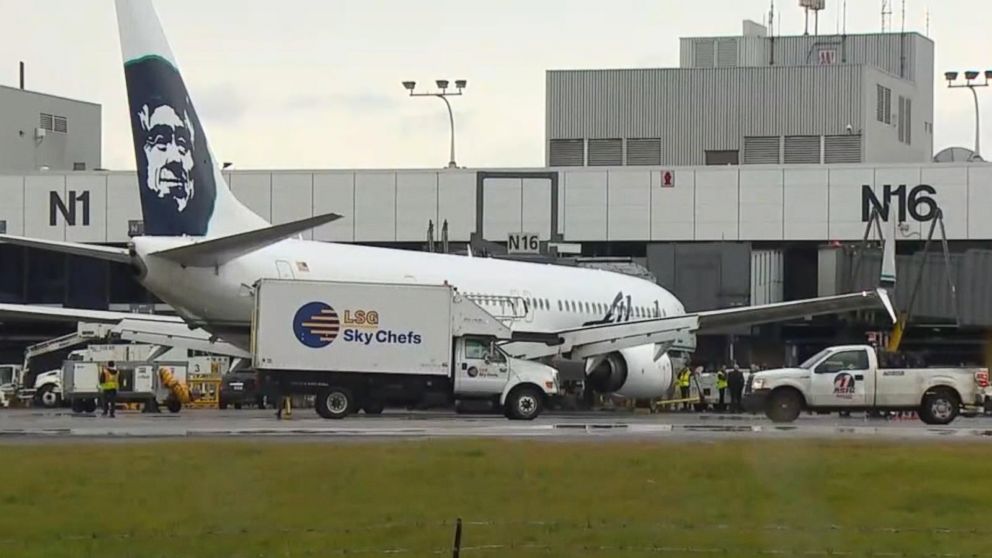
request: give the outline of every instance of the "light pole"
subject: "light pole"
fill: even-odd
[[[964,71],[965,83],[954,83],[958,76],[959,72],[953,71],[945,72],[945,78],[947,79],[949,88],[966,88],[970,89],[973,95],[975,106],[975,143],[973,159],[981,160],[980,147],[980,129],[979,106],[977,94],[974,87],[988,87],[992,78],[992,70],[986,70],[983,75],[985,81],[981,83],[973,82],[981,74],[977,71]]]
[[[402,83],[405,89],[408,90],[411,97],[436,97],[442,100],[445,104],[449,113],[450,133],[450,159],[448,164],[448,168],[457,168],[455,156],[455,128],[452,108],[447,98],[451,96],[461,96],[465,87],[467,86],[467,81],[463,79],[455,81],[456,92],[448,92],[449,81],[440,79],[435,82],[440,91],[436,92],[428,92],[418,93],[414,91],[416,85],[416,81],[403,81]]]

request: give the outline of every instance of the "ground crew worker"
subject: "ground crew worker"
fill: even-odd
[[[678,375],[677,380],[678,386],[680,390],[681,399],[685,400],[689,398],[690,394],[691,372],[688,366],[684,366]],[[687,411],[691,408],[689,401],[683,401],[683,410]]]
[[[718,408],[722,411],[725,410],[725,394],[728,387],[728,380],[727,373],[724,367],[722,366],[717,370],[716,382],[716,386],[718,390],[719,396]]]
[[[728,374],[727,378],[729,387],[731,394],[731,412],[743,412],[742,402],[742,398],[744,387],[744,375],[740,368],[735,365],[733,369]]]
[[[115,411],[117,395],[119,384],[119,374],[114,361],[110,361],[101,371],[99,381],[101,392],[102,412],[102,416],[108,416],[108,411],[111,418],[115,418]]]

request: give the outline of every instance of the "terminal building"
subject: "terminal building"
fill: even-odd
[[[992,275],[992,222],[984,217],[992,205],[992,164],[932,162],[933,43],[916,33],[768,38],[756,24],[746,24],[742,37],[682,39],[682,68],[656,70],[550,71],[547,76],[547,167],[524,168],[389,170],[285,170],[224,172],[237,198],[274,224],[335,211],[344,217],[305,234],[310,239],[424,250],[430,230],[445,231],[453,252],[500,249],[516,233],[537,234],[545,251],[637,263],[682,300],[690,311],[820,296],[877,286],[878,251],[858,250],[874,211],[893,222],[900,253],[897,305],[907,306],[911,278],[927,263],[907,342],[955,363],[981,357],[992,318],[991,291],[978,279]],[[0,167],[0,229],[10,234],[121,246],[142,229],[136,173],[47,168]],[[144,312],[168,310],[135,282],[127,267],[0,244],[0,301]],[[892,327],[880,314],[867,313],[743,329],[699,339],[701,361],[776,364],[793,361],[830,343],[864,342],[867,334]],[[52,324],[0,324],[0,355],[11,359],[27,344],[60,332]],[[920,253],[938,207],[943,217],[950,253]],[[292,268],[273,261],[272,276],[292,275]]]
[[[22,68],[21,86],[17,88],[0,85],[0,172],[28,173],[42,170],[65,171],[83,171],[101,168],[101,105],[32,91],[24,89]]]

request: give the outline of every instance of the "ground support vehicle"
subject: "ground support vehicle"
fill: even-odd
[[[158,412],[161,405],[173,413],[178,413],[184,404],[189,402],[191,396],[185,386],[186,362],[115,362],[119,374],[119,387],[117,397],[118,403],[142,403],[144,412]],[[80,361],[66,361],[62,374],[64,396],[74,412],[94,412],[100,404],[99,374],[106,362]]]
[[[536,419],[549,400],[560,393],[557,369],[537,362],[509,357],[498,345],[512,336],[509,328],[451,286],[286,280],[266,279],[256,284],[252,336],[252,358],[266,392],[285,395],[316,394],[316,410],[323,418],[343,418],[361,409],[368,414],[380,414],[387,405],[411,406],[439,393],[454,401],[478,399],[495,401],[509,419]]]
[[[951,423],[966,407],[984,407],[989,392],[989,374],[987,368],[950,367],[944,368],[880,367],[878,355],[873,347],[865,345],[844,345],[824,349],[797,367],[754,372],[746,385],[744,404],[746,410],[765,413],[774,422],[792,422],[804,410],[817,412],[882,411],[915,411],[924,423],[939,425]]]

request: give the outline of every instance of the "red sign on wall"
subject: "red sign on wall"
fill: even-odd
[[[671,188],[675,186],[674,173],[670,170],[663,170],[660,172],[661,182],[661,187],[666,188]]]

